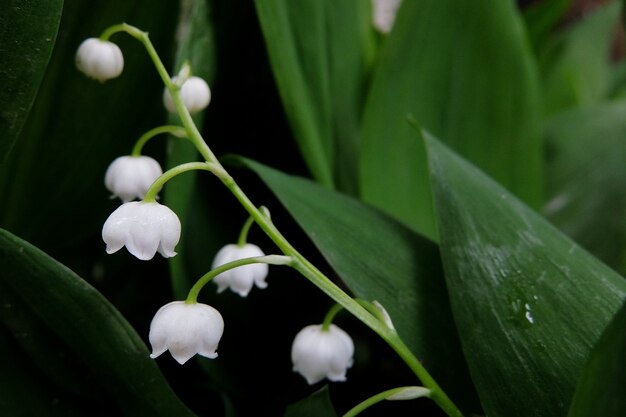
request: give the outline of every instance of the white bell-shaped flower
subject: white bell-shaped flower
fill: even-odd
[[[141,260],[148,260],[153,258],[157,251],[165,258],[176,256],[174,249],[180,238],[181,230],[181,224],[175,213],[167,207],[156,202],[133,201],[122,204],[109,217],[103,226],[102,237],[107,246],[106,251],[110,254],[116,252],[125,245],[129,252]]]
[[[180,93],[183,102],[188,111],[193,114],[205,109],[210,102],[211,94],[208,84],[201,77],[192,76],[185,81],[181,87]],[[176,113],[176,109],[171,95],[168,89],[165,87],[163,95],[163,102],[166,109],[172,113]],[[173,81],[175,82],[177,77],[173,77]]]
[[[255,283],[258,288],[262,289],[267,287],[265,280],[268,274],[268,265],[265,263],[255,263],[237,267],[224,272],[216,276],[213,280],[218,286],[218,290],[219,294],[228,288],[243,297],[247,296]],[[253,244],[247,243],[242,246],[234,244],[228,244],[219,250],[214,259],[212,266],[213,269],[229,262],[251,257],[259,257],[265,255],[259,247]]]
[[[386,34],[390,32],[395,21],[396,15],[402,0],[372,0],[372,15],[374,27],[380,32]]]
[[[82,42],[77,51],[75,59],[77,68],[89,77],[103,82],[109,79],[118,77],[122,72],[124,65],[124,59],[121,50],[115,43],[95,38],[89,38]]]
[[[159,163],[154,159],[150,157],[141,155],[142,156],[122,156],[115,159],[109,166],[105,174],[105,185],[108,190],[112,192],[112,197],[119,197],[124,203],[136,199],[143,199],[150,186],[162,173],[162,169]]]
[[[293,365],[293,370],[301,374],[311,386],[326,377],[331,381],[346,381],[346,370],[353,365],[354,345],[350,336],[334,324],[330,324],[329,329],[324,331],[321,324],[305,326],[296,336],[293,342],[291,353]]]
[[[182,365],[196,354],[212,359],[218,356],[216,351],[224,329],[224,321],[219,311],[209,305],[198,303],[189,304],[183,301],[175,301],[167,304],[159,309],[155,315],[150,325],[149,340],[152,347],[152,353],[150,357],[154,359],[169,349],[173,358]]]

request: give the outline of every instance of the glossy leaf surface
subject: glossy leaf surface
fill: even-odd
[[[588,355],[603,330],[621,305],[626,295],[626,280],[607,267],[488,177],[435,139],[426,138],[441,242],[440,246],[452,309],[471,374],[486,413],[491,416],[565,416],[576,384]]]

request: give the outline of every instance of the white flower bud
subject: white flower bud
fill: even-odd
[[[124,203],[113,212],[106,221],[102,230],[102,237],[107,246],[106,250],[108,254],[115,253],[125,245],[129,252],[141,260],[149,260],[153,258],[157,251],[165,258],[176,256],[174,249],[180,238],[181,230],[181,224],[175,213],[167,207],[156,202],[133,201]]]
[[[119,197],[124,203],[135,199],[143,199],[150,186],[162,173],[161,165],[154,159],[147,156],[122,156],[115,159],[108,168],[105,174],[105,185],[108,190],[112,192],[112,197]]]
[[[323,330],[321,325],[309,325],[302,329],[296,336],[293,342],[291,354],[293,365],[293,370],[301,374],[310,385],[317,383],[325,377],[332,381],[346,381],[346,370],[351,367],[353,362],[354,346],[352,339],[347,333],[335,325],[331,323],[327,331]]]
[[[124,65],[124,61],[122,53],[119,47],[114,43],[96,38],[89,38],[82,42],[77,51],[75,59],[77,68],[89,77],[103,82],[109,79],[118,77],[122,72]]]
[[[159,309],[155,315],[150,325],[149,340],[152,347],[152,353],[150,357],[154,359],[169,349],[171,356],[182,365],[196,354],[212,359],[218,356],[216,351],[224,329],[224,321],[219,311],[209,305],[198,303],[188,304],[183,301],[175,301],[167,304]]]
[[[372,0],[373,16],[373,26],[380,32],[386,34],[390,32],[394,24],[397,12],[402,0]]]
[[[192,76],[185,81],[182,86],[180,92],[182,100],[185,106],[190,113],[195,113],[205,109],[209,104],[211,97],[211,93],[208,85],[201,77]],[[163,95],[163,102],[166,109],[172,113],[176,113],[176,109],[171,95],[168,89],[165,87]],[[176,81],[177,77],[173,77],[172,81]]]
[[[237,267],[224,272],[213,278],[213,280],[218,286],[219,294],[228,288],[243,297],[247,296],[255,283],[258,288],[262,289],[267,287],[265,280],[268,274],[268,265],[265,263],[255,263]],[[214,259],[212,266],[213,269],[226,263],[246,258],[264,256],[263,252],[258,246],[248,243],[242,246],[234,244],[229,244],[220,249]]]

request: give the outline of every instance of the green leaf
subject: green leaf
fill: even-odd
[[[541,49],[544,45],[546,39],[551,33],[559,22],[570,8],[572,0],[541,0],[531,4],[523,11],[523,15],[526,25],[529,38],[535,49]]]
[[[440,247],[452,309],[468,364],[486,414],[493,417],[538,416],[564,416],[573,395],[576,383],[589,353],[607,324],[619,308],[626,296],[626,281],[571,240],[483,173],[434,139],[426,138],[439,231],[441,238]]]
[[[626,101],[622,100],[559,113],[546,122],[545,133],[547,148],[546,180],[549,199],[544,209],[544,213],[552,223],[610,266],[622,273],[626,272],[624,255],[626,248],[626,224],[623,219],[626,208],[626,197],[623,192],[626,188],[626,149],[623,144],[626,133]]]
[[[75,274],[33,246],[8,232],[0,229],[0,262],[3,266],[2,284],[7,285],[29,304],[33,312],[55,332],[71,349],[78,359],[84,362],[95,377],[107,390],[110,397],[128,415],[149,416],[193,415],[175,395],[163,377],[154,361],[149,358],[149,353],[142,340],[126,320],[101,294]]]
[[[566,29],[555,35],[546,46],[540,58],[542,71],[544,111],[549,114],[568,108],[598,103],[607,95],[611,86],[611,69],[610,54],[620,14],[620,2],[612,1],[600,6],[585,18],[576,22]]]
[[[257,0],[255,4],[273,71],[285,111],[302,154],[314,178],[325,185],[338,187],[354,193],[357,188],[357,160],[360,137],[359,126],[369,65],[374,53],[374,33],[370,24],[370,3],[358,0],[349,0],[338,2],[331,0],[310,0],[294,2],[283,0]]]
[[[337,415],[330,399],[328,385],[325,385],[324,387],[310,395],[309,397],[288,406],[284,415],[286,417],[336,417]]]
[[[419,358],[452,398],[461,406],[472,407],[474,395],[458,342],[440,266],[437,246],[381,212],[341,193],[329,190],[307,179],[287,175],[251,160],[242,158],[243,163],[261,177],[308,235],[329,263],[357,297],[367,300],[380,302],[388,312],[398,332],[412,352]]]
[[[0,379],[0,408],[4,414],[14,416],[79,416],[80,414],[71,404],[67,404],[59,399],[59,394],[45,383],[43,375],[36,372],[27,356],[20,350],[4,327],[0,325],[0,368],[2,372]],[[86,409],[82,413],[93,412],[93,408]]]
[[[407,119],[409,115],[453,148],[489,173],[513,192],[534,206],[541,204],[541,174],[542,152],[538,128],[538,111],[537,76],[533,58],[526,44],[523,29],[512,1],[468,0],[404,1],[399,10],[395,25],[380,54],[380,61],[373,80],[364,116],[361,168],[361,190],[363,199],[390,213],[417,231],[436,240],[436,231],[424,151]]]
[[[626,348],[626,305],[625,303],[604,332],[591,353],[577,387],[568,417],[620,416],[626,414],[626,396],[624,396],[624,387],[626,387],[626,363],[624,355]]]
[[[0,165],[5,161],[20,133],[24,122],[29,113],[43,77],[56,37],[63,6],[63,0],[56,0],[43,2],[35,0],[19,1],[13,0],[3,3],[3,11],[0,17],[0,48],[3,60],[0,66],[0,77],[3,81],[3,87],[0,92]]]

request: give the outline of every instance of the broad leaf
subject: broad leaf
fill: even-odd
[[[175,395],[163,377],[154,361],[150,359],[146,346],[130,325],[114,307],[96,290],[71,271],[28,243],[5,231],[0,229],[0,263],[3,267],[1,279],[2,285],[7,285],[27,303],[35,314],[53,330],[72,350],[108,392],[109,397],[128,415],[163,416],[189,416],[193,415]]]
[[[626,295],[626,281],[571,240],[483,173],[434,139],[426,138],[437,218],[441,239],[440,246],[452,309],[468,364],[486,414],[493,417],[538,416],[565,416],[586,358],[605,327],[621,305]]]
[[[359,144],[361,110],[368,67],[373,55],[374,41],[370,18],[369,2],[350,0],[338,2],[330,0],[309,0],[294,2],[282,0],[257,0],[255,4],[273,71],[285,111],[302,154],[312,174],[320,183],[356,193],[357,181],[357,160]]]
[[[54,46],[64,0],[45,1],[29,0],[5,2],[0,17],[0,49],[2,53],[2,65],[0,65],[0,77],[3,81],[3,87],[0,92],[0,165],[4,162],[20,132],[33,103]]]
[[[541,0],[530,4],[524,11],[523,15],[529,38],[535,49],[541,49],[544,45],[546,39],[551,33],[559,22],[570,8],[572,0]]]
[[[611,77],[611,68],[610,55],[619,18],[621,4],[615,0],[599,7],[592,13],[584,19],[574,22],[571,26],[555,35],[548,43],[542,53],[541,60],[543,83],[543,89],[544,111],[548,114],[561,110],[573,107],[599,103],[609,92]]]
[[[371,301],[376,300],[386,308],[403,340],[452,397],[462,406],[474,407],[473,393],[452,320],[440,264],[437,246],[381,212],[345,195],[324,188],[310,180],[285,174],[247,159],[242,159],[246,166],[254,170],[271,189],[312,240],[329,263],[357,297]]]
[[[541,201],[541,169],[542,155],[538,132],[538,113],[537,76],[532,56],[526,44],[522,25],[512,1],[468,0],[403,1],[395,25],[380,54],[378,67],[375,73],[364,116],[361,168],[361,190],[363,199],[392,214],[414,229],[433,239],[436,235],[425,155],[406,117],[410,115],[431,132],[496,178],[514,193],[536,207]]]
[[[623,192],[626,188],[626,148],[623,143],[626,132],[626,101],[619,101],[559,113],[547,121],[545,131],[548,152],[547,157],[546,179],[549,198],[543,212],[555,225],[596,256],[621,273],[626,272],[623,254],[626,247],[626,224],[623,219],[626,208],[626,197]]]
[[[626,385],[626,362],[624,354],[626,350],[626,303],[616,315],[594,348],[586,364],[584,371],[577,387],[568,417],[626,416],[626,397],[623,392]]]

